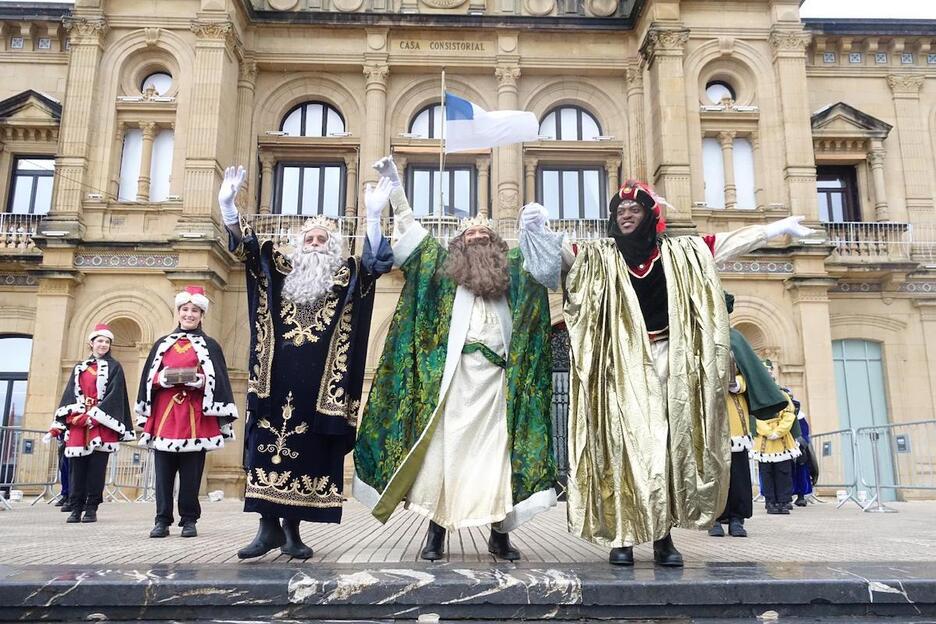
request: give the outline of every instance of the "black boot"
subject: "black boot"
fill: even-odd
[[[169,536],[169,528],[167,524],[161,522],[157,522],[149,534],[149,538],[163,538]]]
[[[733,537],[747,537],[747,532],[743,525],[743,519],[739,518],[731,518],[729,526],[729,535]]]
[[[85,510],[81,522],[86,523],[93,523],[97,521],[96,508],[90,508]]]
[[[299,559],[307,559],[313,557],[313,549],[303,543],[299,529],[300,520],[284,519],[282,521],[282,527],[285,537],[285,544],[279,549],[282,553],[291,557]]]
[[[633,566],[634,564],[633,548],[629,546],[625,547],[619,547],[611,549],[609,556],[609,563],[613,565],[622,566]]]
[[[444,550],[446,531],[444,528],[430,520],[426,537],[426,544],[420,555],[422,559],[433,561],[444,558]]]
[[[657,565],[669,567],[683,567],[683,557],[675,547],[673,543],[671,535],[667,534],[664,538],[654,541],[654,560]]]
[[[181,523],[182,531],[181,529],[180,536],[184,538],[195,537],[197,536],[196,521],[192,520],[186,520]]]
[[[59,507],[61,507],[65,505],[67,501],[67,497],[61,496],[55,501],[54,506]]]
[[[780,514],[781,512],[777,504],[770,502],[765,503],[766,511],[767,515],[773,515]]]
[[[492,528],[490,534],[488,545],[489,552],[496,557],[510,561],[514,561],[519,560],[521,556],[520,551],[511,545],[508,533],[502,533]]]
[[[806,507],[807,505],[807,501],[804,495],[797,495],[796,500],[795,499],[794,504],[799,507]]]
[[[725,533],[723,528],[720,522],[716,522],[708,531],[709,536],[716,537],[724,537]]]
[[[70,514],[66,520],[67,523],[77,523],[81,522],[81,517],[82,511],[76,509],[72,510]]]
[[[256,558],[264,555],[269,551],[284,545],[287,541],[278,518],[271,516],[261,516],[258,531],[252,542],[237,552],[238,559]]]
[[[66,500],[62,506],[61,505],[60,510],[63,512],[70,512],[73,510],[70,501]]]

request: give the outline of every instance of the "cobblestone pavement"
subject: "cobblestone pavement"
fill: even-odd
[[[101,506],[97,524],[65,524],[66,515],[53,505],[16,503],[13,511],[0,511],[0,562],[10,565],[103,564],[118,566],[141,564],[251,564],[237,561],[236,550],[251,540],[257,528],[257,515],[241,513],[241,501],[227,499],[221,502],[203,502],[198,538],[182,539],[176,526],[167,539],[148,539],[154,512],[154,504],[110,502]],[[804,509],[796,508],[789,516],[767,516],[759,505],[747,526],[750,538],[711,538],[704,532],[675,529],[674,539],[689,565],[715,562],[936,561],[936,500],[890,504],[899,514],[865,514],[852,504],[836,511],[833,503],[813,504]],[[351,499],[346,505],[341,525],[302,524],[303,539],[316,550],[312,563],[416,562],[424,539],[427,521],[400,508],[386,525],[380,525],[363,506]],[[571,563],[606,561],[607,550],[571,536],[566,529],[565,505],[561,504],[510,534],[513,542],[530,562]],[[448,536],[448,561],[475,563],[492,562],[486,547],[487,527],[460,530]],[[652,559],[652,548],[646,544],[635,549],[639,565]],[[300,565],[275,551],[259,561]]]

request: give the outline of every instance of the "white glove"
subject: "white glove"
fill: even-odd
[[[366,233],[372,252],[376,254],[379,248],[382,237],[380,222],[383,212],[389,205],[391,193],[394,187],[393,183],[389,177],[381,177],[376,187],[368,183],[365,189],[365,196],[364,200],[366,211]]]
[[[205,383],[205,375],[200,373],[196,373],[196,380],[185,384],[186,386],[194,389],[198,389],[203,387]]]
[[[774,441],[780,439],[781,435],[777,433],[772,433],[767,436],[768,441],[769,440],[770,440]]]
[[[784,235],[789,235],[794,238],[801,238],[808,237],[815,234],[821,233],[806,227],[801,224],[805,217],[801,216],[791,216],[765,225],[765,232],[768,239],[772,239]]]
[[[223,180],[218,193],[218,201],[221,211],[223,221],[227,225],[233,225],[239,223],[239,215],[236,207],[234,203],[237,193],[246,176],[246,171],[241,165],[236,168],[232,166],[225,169]]]
[[[548,218],[548,212],[545,207],[537,203],[533,202],[524,206],[521,212],[519,220],[521,229],[536,233],[542,232]]]
[[[400,177],[392,156],[386,156],[373,164],[373,168],[383,177],[387,178],[391,181],[393,188],[401,187],[401,182]]]
[[[165,373],[165,368],[158,373],[157,378],[157,383],[163,388],[172,388],[173,384],[169,383],[166,378]]]

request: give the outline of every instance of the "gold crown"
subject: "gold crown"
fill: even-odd
[[[304,234],[313,229],[322,229],[330,233],[335,233],[337,230],[337,223],[332,219],[323,215],[319,215],[308,219],[304,223],[299,234]]]
[[[492,220],[482,215],[478,215],[469,219],[463,219],[460,223],[456,236],[461,235],[469,229],[476,227],[484,227],[494,232],[495,230]]]

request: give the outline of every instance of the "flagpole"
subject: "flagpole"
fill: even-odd
[[[439,204],[437,214],[440,216],[444,214],[444,203],[442,191],[443,185],[444,168],[445,136],[445,70],[443,66],[441,73],[441,119],[442,125],[440,137],[439,172]]]

